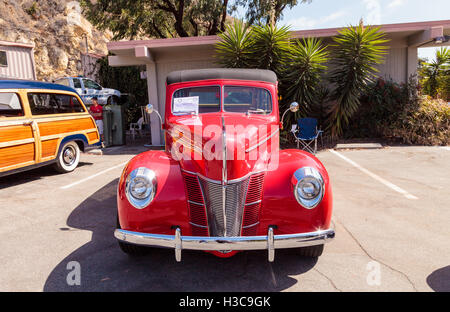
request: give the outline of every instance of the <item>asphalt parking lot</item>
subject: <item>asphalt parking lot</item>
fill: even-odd
[[[289,250],[275,252],[275,263],[268,263],[266,251],[242,252],[229,259],[219,259],[208,253],[184,251],[182,263],[176,263],[173,250],[157,249],[150,255],[136,259],[130,258],[121,252],[113,235],[116,215],[116,185],[125,162],[145,148],[112,148],[103,156],[83,154],[79,168],[73,173],[61,175],[48,168],[44,168],[0,178],[0,264],[0,291],[450,291],[450,151],[448,147],[387,147],[375,150],[320,151],[318,156],[328,169],[332,181],[334,202],[333,224],[336,231],[336,239],[326,246],[323,256],[315,260],[298,257]],[[69,285],[66,280],[75,260],[80,266],[80,285]]]

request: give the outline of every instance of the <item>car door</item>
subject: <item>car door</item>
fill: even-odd
[[[23,94],[21,95],[18,90],[0,90],[0,174],[4,172],[35,164],[39,161],[40,154],[38,141],[37,126],[30,114],[24,106]]]
[[[83,86],[82,81],[80,78],[72,78],[72,82],[73,86],[72,86],[77,92],[80,96],[85,104],[91,104],[91,99],[87,94],[87,89]]]
[[[84,86],[87,90],[87,94],[92,97],[93,96],[97,96],[98,98],[101,94],[102,87],[91,79],[83,78],[82,81]]]

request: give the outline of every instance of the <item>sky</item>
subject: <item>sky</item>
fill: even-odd
[[[284,17],[280,24],[285,25],[291,25],[292,30],[344,27],[350,25],[357,25],[362,16],[365,24],[385,24],[440,20],[450,20],[450,0],[345,0],[313,0],[311,3],[299,4],[293,8],[284,10]],[[435,52],[435,48],[419,49],[419,57],[428,57],[430,61],[434,56]]]

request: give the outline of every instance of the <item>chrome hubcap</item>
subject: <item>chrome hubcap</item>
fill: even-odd
[[[76,153],[75,149],[71,146],[70,146],[66,148],[63,153],[63,160],[65,164],[69,166],[71,165],[75,162],[76,158]]]

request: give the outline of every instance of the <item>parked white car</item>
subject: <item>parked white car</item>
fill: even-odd
[[[91,79],[83,77],[63,77],[55,80],[54,83],[63,85],[71,87],[75,89],[82,98],[85,104],[90,105],[92,104],[92,97],[97,96],[99,105],[112,104],[118,104],[121,92],[115,89],[105,88],[101,86],[96,82]]]

